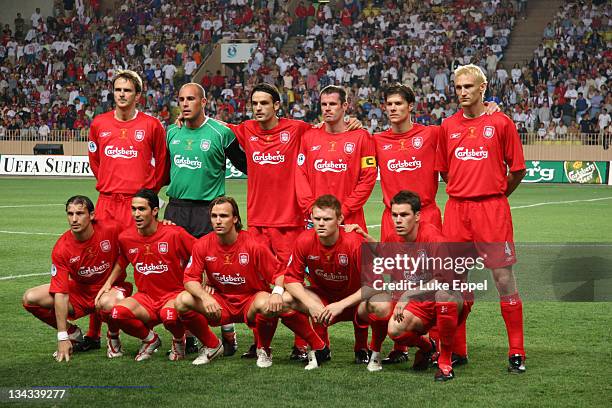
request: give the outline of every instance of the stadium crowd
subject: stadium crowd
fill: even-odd
[[[206,45],[223,37],[257,39],[258,47],[249,63],[234,70],[234,75],[206,72],[200,83],[207,89],[210,115],[228,122],[237,122],[249,116],[246,97],[256,82],[275,83],[282,93],[282,115],[313,122],[319,117],[318,92],[328,84],[339,84],[349,89],[350,113],[360,119],[371,132],[389,127],[383,111],[382,92],[385,85],[399,81],[416,89],[415,121],[424,124],[438,124],[457,110],[452,93],[452,70],[459,64],[475,63],[481,66],[490,78],[489,99],[501,103],[506,113],[513,118],[522,134],[535,133],[542,139],[561,139],[573,134],[605,132],[611,122],[612,98],[606,81],[610,73],[610,6],[605,2],[565,3],[544,31],[543,38],[530,63],[509,69],[500,64],[515,21],[525,4],[515,1],[438,0],[405,2],[345,0],[337,10],[323,3],[316,10],[310,2],[301,2],[292,16],[276,0],[264,1],[231,0],[218,2],[204,1],[199,5],[181,0],[142,2],[128,0],[120,9],[101,11],[96,1],[86,2],[87,7],[74,14],[57,7],[55,16],[42,17],[37,11],[31,17],[32,28],[26,31],[23,17],[15,18],[14,31],[6,24],[0,46],[0,100],[4,106],[0,114],[0,138],[5,129],[21,129],[22,136],[35,131],[40,139],[54,129],[86,129],[94,116],[110,108],[108,81],[116,69],[128,67],[144,73],[145,89],[140,106],[167,124],[176,109],[176,85],[189,81],[202,60]],[[297,34],[297,46],[286,53],[282,48],[290,34]]]

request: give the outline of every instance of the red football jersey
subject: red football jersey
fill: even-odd
[[[51,282],[49,293],[69,293],[68,280],[73,280],[83,287],[83,291],[96,292],[103,286],[110,274],[115,264],[120,258],[120,253],[118,239],[121,229],[119,225],[111,222],[94,222],[94,234],[85,242],[77,241],[70,230],[64,233],[57,241],[52,252]],[[125,272],[117,279],[122,282],[125,277]],[[122,265],[124,268],[126,264],[122,259]]]
[[[114,193],[133,194],[142,188],[148,188],[158,192],[167,181],[169,165],[164,129],[158,119],[138,111],[135,118],[126,122],[117,121],[114,116],[114,110],[106,113],[96,116],[91,125],[89,135],[89,160],[91,168],[97,180],[96,190],[106,193]]]
[[[228,125],[235,134],[247,157],[247,217],[249,226],[282,227],[304,226],[304,218],[297,201],[294,181],[295,175],[296,161],[299,151],[300,141],[304,133],[312,127],[308,124],[298,120],[280,118],[277,126],[269,130],[263,130],[256,120],[248,120],[239,125]]]
[[[240,231],[237,240],[231,245],[222,245],[216,234],[212,233],[205,236],[198,240],[193,249],[191,261],[185,272],[184,282],[194,281],[202,283],[205,272],[207,284],[215,288],[216,293],[220,293],[230,301],[234,299],[239,301],[245,297],[253,295],[260,291],[270,292],[270,286],[282,272],[280,263],[274,256],[269,248],[256,241],[247,231]]]
[[[300,234],[297,241],[285,273],[285,282],[290,283],[294,282],[303,283],[305,276],[305,268],[308,268],[308,279],[312,287],[326,294],[331,299],[340,300],[356,292],[361,286],[361,246],[364,241],[360,235],[354,232],[348,233],[341,230],[338,241],[331,247],[324,246],[320,241],[314,230],[307,230]]]
[[[376,182],[377,173],[374,143],[370,134],[362,129],[335,134],[328,133],[324,128],[309,130],[303,137],[298,158],[298,168],[295,181],[299,205],[305,215],[309,215],[313,202],[320,196],[326,194],[333,194],[340,200],[346,224],[353,223],[359,224],[362,228],[366,228],[363,207],[370,195]]]
[[[374,135],[376,151],[376,159],[379,167],[384,204],[389,208],[392,197],[402,190],[409,190],[418,194],[421,200],[422,207],[435,203],[435,199],[438,187],[438,172],[434,169],[440,126],[425,126],[415,123],[410,131],[396,135],[391,129]]]
[[[437,227],[432,224],[423,222],[419,222],[419,227],[417,232],[416,243],[444,243],[446,240],[441,231]],[[385,242],[390,243],[405,243],[402,237],[396,234],[391,235],[393,236],[389,236]]]
[[[146,293],[154,299],[159,300],[168,293],[179,291],[183,289],[183,273],[189,259],[191,251],[196,239],[179,226],[164,225],[159,222],[156,232],[150,236],[143,236],[139,234],[136,228],[130,228],[120,233],[119,240],[122,256],[125,256],[134,267],[134,278],[136,286],[139,292]]]
[[[436,161],[436,170],[448,173],[448,183],[446,191],[450,197],[465,198],[483,197],[504,194],[507,187],[507,175],[508,167],[511,172],[526,169],[522,146],[516,127],[512,120],[502,113],[498,112],[491,115],[485,115],[472,119],[464,118],[462,110],[443,121]]]

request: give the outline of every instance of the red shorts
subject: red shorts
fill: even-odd
[[[126,194],[114,194],[100,193],[95,208],[95,218],[100,221],[105,220],[112,220],[124,227],[129,227],[135,225],[131,212],[131,207],[132,195]]]
[[[176,298],[183,290],[178,291],[169,293],[159,299],[155,299],[146,293],[140,292],[135,293],[132,297],[135,300],[143,307],[144,307],[148,314],[149,314],[150,320],[147,324],[151,326],[155,325],[161,322],[161,317],[160,319],[159,313],[166,303]]]
[[[413,301],[407,304],[404,310],[408,311],[421,320],[425,331],[426,332],[430,331],[436,324],[436,302],[426,301],[423,302]],[[466,321],[467,317],[471,310],[472,302],[463,302],[462,310],[458,317],[457,326]]]
[[[304,231],[304,227],[272,227],[250,226],[248,230],[254,237],[265,240],[267,244],[280,262],[285,266],[288,262],[290,256],[293,250],[293,246],[299,234]]]
[[[432,224],[441,230],[442,230],[442,222],[440,210],[436,204],[433,203],[420,209],[420,220]],[[395,236],[395,229],[393,220],[390,209],[385,206],[381,221],[381,235],[380,242],[387,242],[391,236]]]
[[[509,266],[516,263],[516,256],[513,238],[513,230],[511,213],[508,201],[505,196],[497,196],[478,200],[462,200],[450,197],[446,204],[444,216],[443,233],[451,242],[474,242],[477,253],[484,258],[484,265],[492,269]]]
[[[255,322],[248,322],[248,312],[257,294],[242,297],[234,296],[231,299],[218,293],[214,293],[212,296],[219,304],[222,310],[220,320],[216,321],[211,321],[209,322],[211,326],[219,326],[234,323],[245,323],[251,327],[255,327]]]
[[[69,280],[69,302],[72,306],[74,313],[70,314],[70,318],[77,319],[95,312],[95,306],[94,301],[101,287],[102,286],[93,286],[89,287],[85,285],[79,284],[73,280]],[[129,297],[132,293],[133,288],[131,282],[121,282],[112,286],[112,288],[121,291],[125,297]]]
[[[330,325],[343,321],[348,321],[353,322],[355,326],[362,327],[368,327],[370,323],[366,322],[361,322],[358,317],[358,305],[351,307],[346,309],[339,315],[330,322]],[[317,295],[320,298],[323,305],[326,306],[331,303],[337,302],[343,298],[338,298],[330,297],[324,294],[320,289],[311,287],[307,287],[306,289],[311,291]]]

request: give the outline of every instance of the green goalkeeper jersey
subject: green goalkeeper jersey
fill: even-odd
[[[231,130],[214,119],[207,117],[202,125],[197,129],[190,129],[185,125],[180,128],[174,125],[169,126],[167,130],[167,144],[171,161],[170,176],[170,182],[167,192],[169,197],[180,199],[197,200],[212,200],[217,197],[225,194],[226,155],[224,150],[234,141],[235,136]]]

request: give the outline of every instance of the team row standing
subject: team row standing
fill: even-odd
[[[478,68],[473,67],[479,71],[466,71],[456,76],[456,85],[461,78],[468,78],[467,85],[457,85],[457,91],[463,110],[453,117],[461,120],[451,129],[443,126],[438,135],[440,144],[438,168],[432,168],[434,161],[432,157],[421,159],[423,152],[434,150],[436,129],[421,127],[410,122],[410,112],[414,99],[407,88],[399,87],[397,93],[387,92],[386,103],[393,129],[373,139],[363,131],[358,131],[354,138],[346,138],[343,117],[346,107],[342,91],[333,87],[324,92],[321,99],[325,124],[323,129],[313,129],[302,122],[277,118],[275,114],[280,98],[273,87],[262,85],[255,88],[251,96],[255,120],[247,121],[233,129],[247,154],[248,186],[247,208],[249,220],[270,243],[279,260],[287,256],[287,234],[298,234],[314,198],[331,192],[339,196],[343,204],[342,213],[365,228],[362,209],[375,181],[376,165],[373,152],[375,148],[378,156],[387,213],[389,199],[399,175],[422,175],[417,182],[408,181],[400,186],[418,191],[423,198],[425,211],[435,221],[435,192],[437,188],[437,169],[448,174],[448,191],[451,198],[465,207],[474,202],[501,202],[502,210],[505,198],[518,184],[524,165],[518,137],[512,123],[501,113],[489,117],[479,116],[484,110],[483,98],[487,80]],[[103,144],[92,139],[90,154],[104,151],[104,160],[111,159],[124,163],[138,157],[139,151],[133,147],[146,139],[153,147],[156,133],[126,126],[140,113],[128,117],[125,125],[116,115],[126,101],[117,87],[119,76],[115,81],[115,97],[117,105],[114,115],[120,126],[116,136],[104,129],[97,129],[97,136],[116,142]],[[502,296],[502,311],[509,333],[512,360],[523,366],[524,354],[522,347],[522,311],[510,267],[514,260],[510,259],[494,276]],[[154,180],[163,180],[168,160],[166,152],[149,147],[140,157],[146,171],[140,182],[151,179],[152,174],[160,175]],[[488,213],[470,209],[468,214],[486,219],[474,220],[475,224],[495,224],[496,220],[486,220]],[[479,240],[483,236],[470,231],[459,231],[464,237],[447,234],[454,239]],[[504,222],[504,236],[513,257],[511,231],[507,227],[509,217]],[[192,142],[191,146],[200,154],[211,148],[205,141]],[[171,158],[175,167],[186,168],[185,163],[193,163],[191,158],[176,159],[176,155]],[[138,179],[135,172],[113,172],[116,177],[131,176],[125,183]],[[96,173],[101,198],[105,193],[104,175]],[[470,184],[488,184],[483,191],[471,192]],[[203,107],[205,102],[203,91],[194,104]],[[356,336],[356,352],[364,349],[363,342]],[[388,215],[383,221],[383,235],[389,231]],[[123,194],[129,197],[130,191],[119,191],[115,201],[119,202]],[[505,164],[510,165],[511,172],[506,176]],[[443,151],[442,146],[448,143],[452,147]],[[132,93],[138,95],[137,86],[133,86]],[[180,90],[195,88],[192,84]],[[514,306],[510,313],[506,305]],[[294,176],[297,183],[290,183]],[[158,182],[149,187],[157,188]]]

